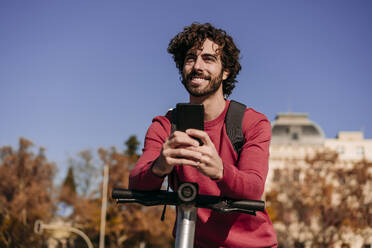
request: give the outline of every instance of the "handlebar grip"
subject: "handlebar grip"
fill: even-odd
[[[265,203],[264,201],[252,200],[240,200],[236,201],[232,201],[230,204],[231,207],[236,208],[247,210],[260,211],[264,211],[265,207]]]
[[[163,190],[151,191],[144,191],[130,190],[118,188],[114,188],[112,192],[112,198],[116,200],[118,204],[119,203],[139,203],[146,206],[163,205],[163,204],[168,205],[176,205],[178,202],[177,192],[168,192]]]
[[[112,192],[112,198],[115,199],[130,199],[134,197],[134,196],[131,190],[118,188],[114,188]]]

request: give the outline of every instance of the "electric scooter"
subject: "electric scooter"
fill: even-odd
[[[265,205],[265,201],[249,200],[237,200],[208,195],[202,195],[198,193],[198,184],[186,182],[179,185],[177,192],[169,192],[164,190],[150,191],[140,191],[118,188],[114,188],[112,192],[112,198],[115,199],[118,204],[127,203],[139,203],[146,206],[165,205],[174,205],[178,208],[176,229],[175,248],[192,248],[194,245],[195,227],[197,215],[197,208],[205,208],[225,213],[237,212],[247,214],[256,215],[256,211],[264,211]]]

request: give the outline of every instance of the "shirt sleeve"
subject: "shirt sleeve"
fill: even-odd
[[[155,175],[152,171],[152,166],[155,161],[159,156],[164,142],[169,135],[170,131],[170,124],[169,120],[165,117],[156,117],[146,133],[144,145],[143,152],[141,156],[137,162],[134,168],[131,172],[129,178],[129,189],[142,190],[156,190],[160,189],[163,182],[165,178]]]
[[[243,119],[243,132],[246,139],[241,151],[237,165],[226,163],[224,163],[224,173],[223,178],[217,181],[217,183],[223,195],[233,198],[240,199],[250,199],[259,200],[264,192],[264,186],[268,171],[269,148],[271,136],[271,124],[264,115],[257,112],[253,112],[257,118],[254,118],[246,113]]]

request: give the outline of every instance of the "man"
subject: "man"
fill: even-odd
[[[235,85],[235,79],[241,68],[239,61],[239,51],[231,38],[224,30],[214,28],[211,24],[199,24],[195,23],[185,29],[171,40],[167,51],[172,54],[182,77],[182,82],[190,96],[190,103],[202,103],[205,109],[204,120],[205,131],[190,129],[185,132],[176,131],[171,134],[170,112],[165,116],[155,117],[146,135],[143,153],[130,175],[130,188],[140,190],[155,190],[160,188],[166,175],[170,175],[171,186],[176,190],[178,182],[198,182],[200,194],[213,195],[238,199],[254,199],[259,200],[263,194],[268,168],[269,147],[271,135],[271,125],[265,116],[250,108],[245,111],[242,124],[245,142],[238,157],[226,133],[224,120],[230,101],[223,97],[230,95]],[[275,233],[267,213],[257,212],[257,216],[235,213],[225,214],[206,209],[198,209],[195,238],[195,247],[276,247],[277,242]],[[202,146],[193,138],[197,138],[204,142]]]

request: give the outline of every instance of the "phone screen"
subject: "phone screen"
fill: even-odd
[[[185,131],[190,128],[202,130],[204,130],[204,105],[200,104],[178,103],[176,109],[176,115],[177,117],[176,122],[177,130],[181,131]]]
[[[178,103],[176,109],[176,129],[179,131],[186,131],[186,130],[191,128],[200,130],[204,130],[204,108],[203,104]],[[197,139],[201,145],[203,145],[201,141]]]

